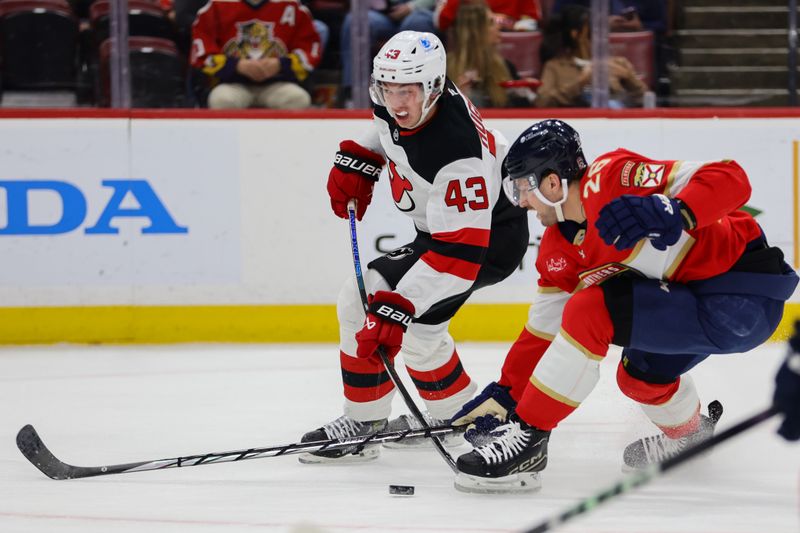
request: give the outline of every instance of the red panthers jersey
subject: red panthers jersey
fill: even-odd
[[[586,219],[585,227],[571,234],[556,225],[547,229],[541,243],[537,265],[540,276],[540,287],[556,287],[568,292],[594,284],[625,269],[631,269],[649,278],[681,282],[705,279],[725,272],[739,259],[747,243],[760,235],[760,228],[750,215],[738,210],[748,200],[751,191],[748,179],[743,169],[733,161],[708,162],[666,161],[653,160],[624,149],[619,149],[596,158],[580,181],[580,193]],[[695,229],[684,231],[677,243],[662,251],[653,247],[648,239],[643,239],[632,249],[620,251],[604,243],[595,226],[600,210],[613,199],[625,194],[642,196],[660,194],[679,199],[693,212],[696,222]]]
[[[538,21],[542,19],[540,6],[538,0],[488,0],[487,4],[493,13],[507,16],[514,21],[527,17]],[[442,31],[447,30],[455,21],[461,1],[462,0],[443,0],[436,5],[435,18],[437,27]]]
[[[296,0],[268,0],[254,6],[244,0],[210,0],[199,12],[193,26],[191,63],[194,67],[199,68],[217,81],[228,82],[254,83],[235,72],[239,59],[258,59],[264,57],[276,57],[281,59],[281,70],[275,79],[287,81],[303,81],[320,61],[320,39],[314,27],[310,12]]]
[[[579,191],[586,218],[585,225],[569,221],[546,228],[542,239],[536,264],[539,275],[539,287],[529,311],[529,317],[524,330],[506,357],[500,383],[511,387],[512,396],[519,399],[535,366],[560,330],[564,307],[574,292],[627,270],[632,270],[652,279],[682,282],[709,278],[727,271],[741,257],[747,243],[759,237],[761,233],[759,226],[749,214],[739,210],[750,196],[751,188],[744,170],[734,161],[700,162],[652,160],[623,148],[598,157],[581,178]],[[694,218],[692,229],[684,231],[676,243],[662,251],[653,247],[648,239],[643,239],[632,249],[620,251],[604,243],[595,226],[600,210],[611,200],[625,194],[643,195],[660,194],[679,199],[692,211]]]

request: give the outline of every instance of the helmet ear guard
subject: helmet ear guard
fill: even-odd
[[[399,84],[420,83],[423,90],[422,113],[419,121],[412,128],[419,126],[426,118],[435,105],[443,91],[446,77],[446,55],[444,47],[438,38],[434,34],[425,32],[404,31],[395,35],[383,46],[374,59],[369,91],[372,101],[377,105],[386,107],[382,92],[382,83],[395,83]]]

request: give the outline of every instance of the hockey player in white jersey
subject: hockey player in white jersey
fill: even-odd
[[[434,426],[450,418],[477,390],[461,363],[448,329],[449,321],[474,290],[502,281],[518,267],[529,244],[526,211],[513,206],[501,192],[503,159],[508,145],[502,135],[485,127],[478,111],[446,76],[446,57],[443,45],[434,34],[406,31],[391,37],[374,59],[370,95],[375,105],[372,125],[360,139],[341,142],[327,186],[334,214],[348,219],[347,202],[355,198],[359,221],[369,205],[375,183],[385,166],[395,206],[410,217],[418,233],[413,241],[369,263],[364,276],[370,302],[367,322],[354,276],[344,284],[336,305],[340,328],[340,360],[345,395],[344,415],[303,436],[303,442],[368,434],[385,428],[398,429],[413,426],[415,421],[405,415],[388,422],[394,386],[376,351],[381,345],[392,360],[402,348],[404,362]],[[300,459],[303,463],[359,461],[376,458],[380,450],[376,446],[304,454]]]

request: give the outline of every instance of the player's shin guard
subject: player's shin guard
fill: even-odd
[[[408,372],[426,408],[425,418],[429,425],[445,425],[455,412],[475,394],[476,386],[464,369],[454,346],[454,342],[448,331],[448,321],[438,324],[425,324],[415,323],[410,326],[403,341],[402,354]],[[408,428],[417,429],[420,424],[415,418],[408,415],[403,415],[389,422],[389,428],[400,430]],[[387,444],[386,447],[406,449],[431,446],[430,439],[405,439],[396,443]],[[442,439],[444,444],[450,446],[462,444],[464,439],[459,432]]]
[[[381,362],[353,357],[341,352],[340,357],[345,399],[344,413],[357,421],[368,421],[388,418],[391,411],[391,402],[394,390],[394,386],[388,373]]]
[[[708,408],[708,416],[701,415],[699,398],[690,375],[686,374],[669,383],[650,383],[632,376],[623,363],[619,364],[617,375],[617,381],[621,391],[627,396],[638,402],[646,416],[663,432],[634,441],[626,447],[623,453],[623,470],[646,468],[651,464],[661,462],[712,436],[714,428],[722,413],[722,405],[716,401],[711,403]]]
[[[599,365],[605,356],[613,335],[613,327],[603,299],[603,294],[599,287],[590,287],[575,294],[565,306],[561,329],[536,367],[517,407],[517,413],[525,422],[542,430],[550,431],[586,398],[599,380]]]
[[[447,420],[465,403],[475,394],[477,387],[466,372],[463,367],[457,352],[453,350],[450,358],[443,365],[428,370],[416,369],[407,364],[408,372],[426,406],[429,413],[435,418],[442,420]]]
[[[409,328],[404,338],[401,352],[409,374],[431,417],[440,420],[449,420],[475,393],[477,388],[463,367],[452,338],[448,332],[448,322],[433,325],[413,323]]]
[[[530,377],[554,336],[533,330],[527,324],[507,354],[501,372],[501,377],[498,381],[498,385],[510,388],[510,396],[518,403]]]
[[[394,386],[389,375],[381,362],[355,357],[357,346],[355,335],[363,327],[365,316],[355,277],[352,277],[345,282],[339,294],[337,302],[337,314],[340,332],[340,361],[345,399],[344,414],[356,421],[372,421],[388,418],[391,411],[391,402]],[[365,274],[365,281],[371,291],[382,290],[389,286],[374,270],[370,269]]]
[[[408,372],[427,408],[426,420],[429,425],[434,426],[447,424],[451,416],[459,407],[473,396],[477,387],[464,370],[457,353],[453,348],[451,357],[442,365],[426,370],[411,368],[412,358],[406,355]],[[417,420],[408,415],[402,415],[396,419],[390,421],[389,426],[390,430],[418,429],[422,426]],[[432,445],[429,439],[419,438],[417,439],[405,439],[396,443],[388,443],[384,446],[391,448],[409,448]],[[456,446],[463,443],[463,436],[459,433],[455,433],[442,439],[446,446]],[[421,361],[417,360],[413,363],[420,367]]]
[[[696,430],[700,420],[700,401],[691,376],[686,374],[668,383],[651,383],[635,377],[627,370],[623,360],[618,367],[617,376],[617,382],[620,389],[625,395],[639,403],[646,416],[670,438],[679,438]]]

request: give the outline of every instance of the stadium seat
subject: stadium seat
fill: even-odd
[[[181,55],[173,41],[162,38],[131,36],[129,42],[131,93],[131,105],[135,108],[150,108],[183,107],[187,105],[187,64],[185,58]],[[111,51],[111,40],[107,40],[101,43],[99,61],[100,83],[99,106],[110,106],[110,78],[109,59]]]
[[[310,0],[307,5],[314,15],[321,11],[336,11],[346,15],[350,9],[350,0]]]
[[[128,0],[128,32],[130,36],[144,36],[168,39],[174,41],[176,36],[174,24],[169,19],[159,4],[150,0]],[[96,45],[101,45],[109,36],[110,0],[97,0],[90,7],[90,21]]]
[[[536,30],[532,32],[501,32],[501,42],[499,46],[499,50],[502,56],[513,64],[516,68],[520,77],[539,77],[541,69],[539,51],[542,40],[542,34]]]
[[[656,79],[655,64],[654,34],[650,31],[640,31],[638,32],[615,32],[609,34],[609,55],[626,57],[633,65],[637,73],[649,88],[654,88]]]
[[[3,0],[0,4],[0,44],[3,56],[2,75],[4,89],[34,90],[73,89],[75,85],[77,66],[77,51],[79,24],[65,0]]]
[[[0,16],[11,10],[17,6],[24,5],[28,6],[34,4],[37,6],[50,6],[72,12],[70,4],[65,0],[0,0]]]

